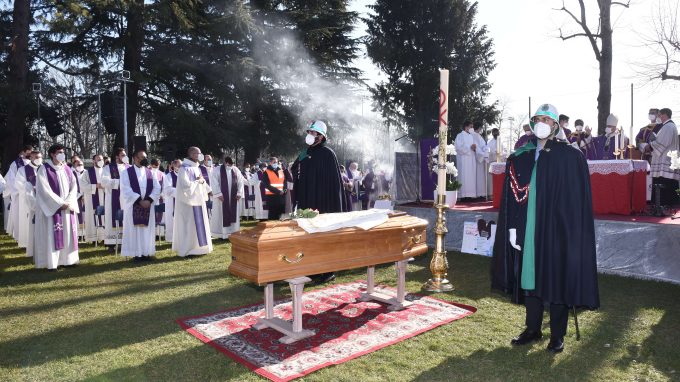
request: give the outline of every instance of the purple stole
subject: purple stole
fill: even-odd
[[[222,221],[223,227],[229,226],[237,221],[237,206],[236,202],[237,190],[237,178],[236,171],[232,169],[231,173],[232,183],[231,191],[227,199],[226,194],[227,196],[228,181],[226,171],[226,167],[222,164],[220,171],[220,184],[223,197],[222,208]]]
[[[612,160],[616,159],[614,154],[615,148],[615,136],[612,136],[607,139],[606,135],[603,135],[593,139],[593,144],[595,147],[597,160]],[[627,137],[624,141],[624,158],[628,159],[629,155],[629,151],[627,148],[628,142],[629,142]]]
[[[249,204],[250,200],[249,201],[251,192],[250,189],[251,186],[249,184],[245,184],[244,187],[244,207],[246,210],[250,208]]]
[[[115,226],[117,210],[121,210],[120,201],[120,185],[118,189],[112,189],[111,196],[112,194],[111,201],[111,222],[112,226]],[[111,177],[113,179],[120,179],[120,175],[116,163],[112,162],[113,163],[109,164]],[[126,169],[130,166],[126,165]],[[122,227],[122,222],[120,226]]]
[[[25,170],[27,181],[32,184],[33,187],[37,186],[36,185],[36,175],[35,171],[32,166],[24,166],[26,167]]]
[[[207,167],[203,165],[200,165],[199,168],[203,177],[208,185],[210,185],[210,178],[209,176]]]
[[[177,174],[173,171],[170,172],[170,173],[172,185],[173,188],[176,188],[177,182]],[[175,199],[177,198],[173,198],[173,216],[174,218],[175,203]]]
[[[53,231],[55,250],[60,250],[64,248],[63,223],[61,209],[58,209],[53,216]],[[59,180],[56,171],[52,165],[48,164],[44,166],[50,187],[53,193],[60,196]],[[74,248],[78,250],[77,231],[75,219],[73,217],[73,211],[68,211],[71,215],[72,231],[72,240],[74,244]],[[74,176],[71,169],[67,166],[63,166],[68,178],[70,182]],[[69,185],[69,191],[70,189],[70,184]]]
[[[84,223],[83,217],[84,209],[84,196],[80,198],[77,201],[79,208],[79,212],[77,215],[79,225]],[[79,195],[81,191],[80,183],[78,179],[76,179],[77,191]],[[81,175],[83,174],[78,174]]]
[[[194,220],[199,246],[205,246],[208,244],[206,235],[205,222],[203,216],[202,210],[203,206],[192,206]],[[188,171],[190,176],[190,181],[196,181],[197,179],[192,167],[184,165],[186,171]]]
[[[95,210],[100,206],[100,202],[98,189],[95,189],[95,193],[91,196],[92,200],[93,211],[97,211]],[[96,186],[97,182],[95,168],[91,167],[87,169],[89,178],[91,184]],[[101,216],[99,216],[99,225],[101,225]]]
[[[16,166],[17,170],[22,167],[26,165],[25,164],[22,157],[18,157],[15,161]]]
[[[153,188],[153,176],[151,172],[148,168],[143,168],[146,172],[147,181],[146,186],[145,195],[141,196],[141,190],[134,166],[130,166],[126,171],[130,182],[131,189],[140,196],[143,200],[149,197]],[[148,226],[150,217],[150,208],[146,209],[142,207],[137,203],[133,203],[133,226]]]

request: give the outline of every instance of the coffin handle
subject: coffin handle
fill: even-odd
[[[409,241],[409,246],[413,246],[421,243],[422,239],[422,234],[417,234],[419,235],[412,236]]]
[[[279,257],[279,261],[283,261],[290,264],[294,264],[298,263],[303,259],[304,255],[302,252],[301,252],[296,255],[295,259],[292,260],[287,257],[288,256],[284,254],[280,254]]]

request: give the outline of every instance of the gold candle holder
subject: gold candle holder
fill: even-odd
[[[435,247],[430,264],[430,270],[433,276],[422,286],[422,290],[430,292],[446,292],[454,290],[454,288],[447,278],[448,274],[448,263],[444,246],[444,236],[448,231],[446,227],[446,220],[445,213],[448,208],[446,204],[446,195],[437,195],[437,200],[434,206],[437,210],[437,217],[435,227]]]

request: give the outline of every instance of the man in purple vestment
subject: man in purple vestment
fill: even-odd
[[[570,119],[567,115],[561,114],[559,116],[559,124],[562,129],[564,133],[564,135],[568,140],[568,138],[572,133],[572,131],[568,128],[569,126],[569,121]]]
[[[635,138],[636,148],[640,151],[641,155],[641,159],[646,160],[651,163],[651,150],[647,150],[651,141],[650,138],[652,138],[653,134],[657,133],[661,124],[657,122],[659,110],[655,108],[650,108],[648,115],[649,124],[641,128]]]
[[[515,144],[514,149],[516,150],[521,147],[523,146],[531,140],[534,139],[533,133],[529,124],[525,124],[524,126],[523,124],[524,135],[521,136]]]
[[[595,160],[595,151],[587,138],[587,134],[584,130],[584,121],[578,118],[575,122],[575,131],[568,135],[568,140],[571,145],[581,150],[584,154],[587,160]]]
[[[615,154],[618,148],[623,148],[625,159],[629,159],[628,138],[624,136],[621,130],[617,129],[618,119],[614,114],[610,114],[607,119],[607,126],[605,130],[605,135],[599,136],[593,139],[593,145],[596,152],[595,156],[597,160],[614,160],[618,158]],[[624,142],[620,142],[622,138]]]

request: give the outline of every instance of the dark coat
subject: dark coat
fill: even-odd
[[[316,209],[321,213],[345,212],[350,210],[346,204],[338,162],[335,153],[323,143],[308,148],[300,154],[291,167],[294,180],[295,203],[298,209]]]
[[[545,302],[594,309],[600,307],[597,273],[595,235],[589,172],[587,162],[582,152],[563,142],[549,140],[535,163],[535,148],[514,154],[508,158],[492,261],[492,288],[511,294],[512,302],[522,303],[525,294],[538,296]],[[529,291],[521,290],[522,251],[515,250],[508,241],[508,229],[513,228],[517,229],[517,243],[524,249],[525,232],[527,217],[527,203],[517,203],[510,185],[510,170],[513,165],[519,187],[529,184],[534,163],[536,167],[536,189],[528,192],[536,192],[535,241],[535,290]]]

